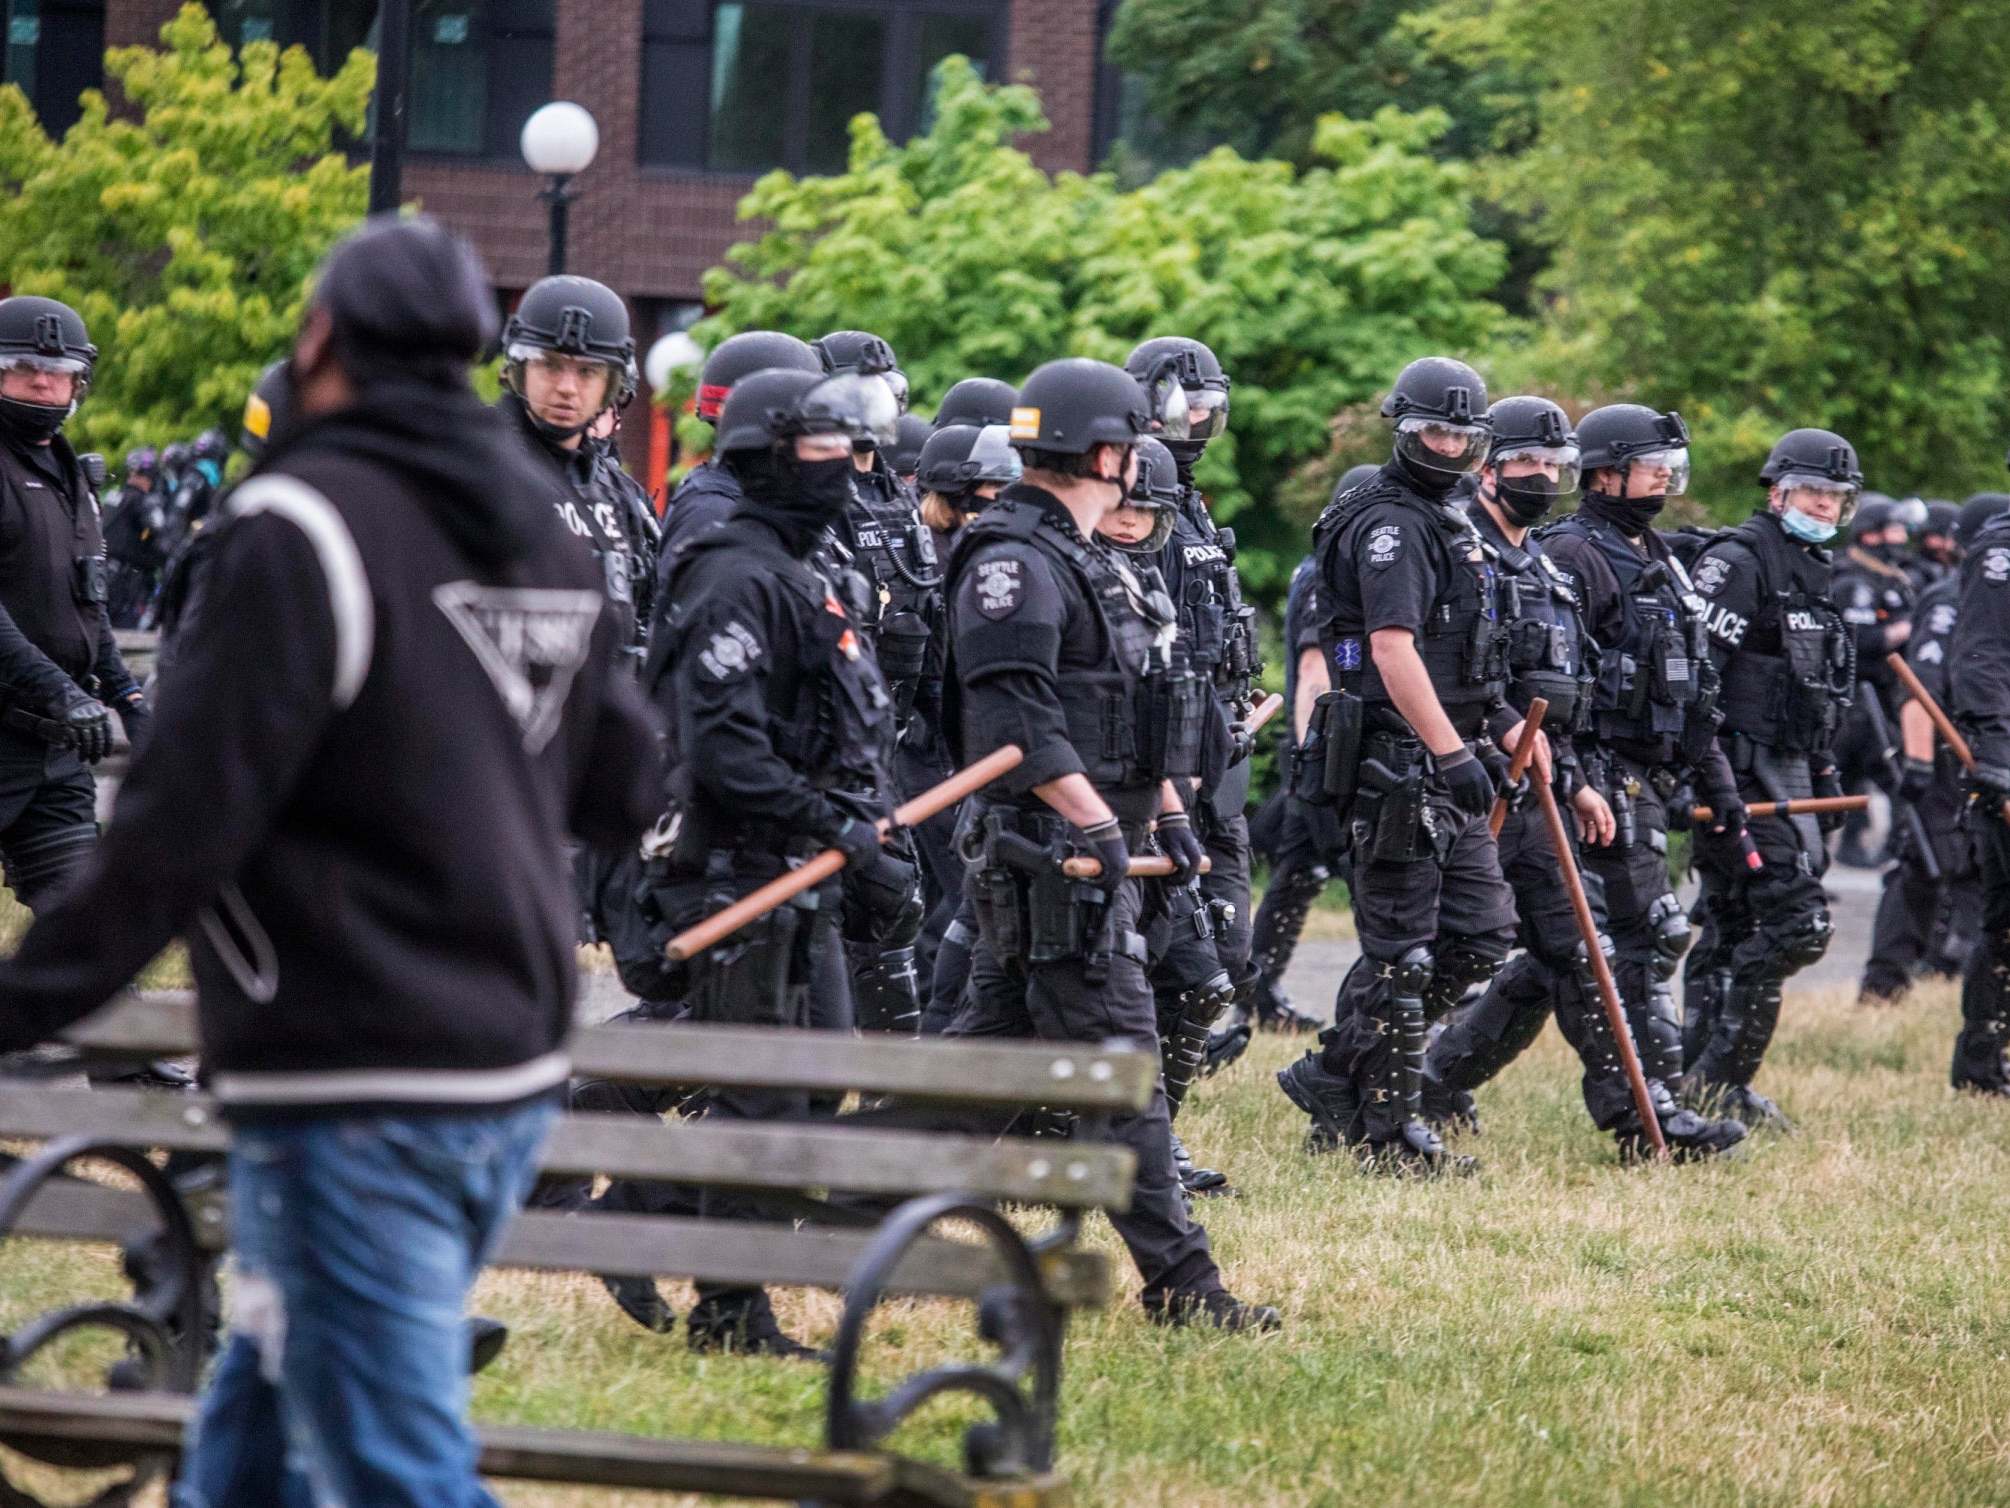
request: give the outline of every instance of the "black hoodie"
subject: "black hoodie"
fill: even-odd
[[[367,1104],[454,1106],[509,1103],[562,1083],[576,974],[574,904],[561,848],[567,834],[606,844],[633,838],[661,804],[653,731],[627,678],[609,674],[617,626],[594,565],[549,510],[541,461],[466,389],[379,382],[358,405],[287,436],[234,495],[204,580],[205,604],[166,675],[161,715],[89,866],[0,969],[0,1051],[42,1040],[107,999],[177,934],[188,937],[198,986],[205,1069],[232,1111],[323,1111]]]

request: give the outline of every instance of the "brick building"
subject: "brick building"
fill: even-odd
[[[873,109],[897,138],[923,119],[929,68],[951,51],[972,56],[990,76],[1028,82],[1040,89],[1054,129],[1028,146],[1046,167],[1086,169],[1098,155],[1116,114],[1099,44],[1115,0],[415,0],[406,194],[474,237],[506,294],[533,282],[546,268],[546,212],[519,153],[518,133],[529,112],[550,99],[574,99],[596,116],[602,139],[596,162],[575,180],[567,269],[606,281],[631,300],[640,346],[696,317],[702,274],[742,235],[734,206],[757,173],[778,165],[811,172],[841,167],[849,116]],[[103,47],[153,42],[180,0],[0,0],[8,21],[5,80],[21,84],[53,131],[75,120],[77,92],[101,81]],[[324,67],[373,40],[376,0],[209,0],[211,12],[232,42],[263,38],[306,45]]]

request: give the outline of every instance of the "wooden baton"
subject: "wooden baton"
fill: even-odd
[[[1942,738],[1966,770],[1972,774],[1977,763],[1970,746],[1903,656],[1897,653],[1886,655],[1886,662],[1925,711]],[[2004,820],[2010,823],[2010,799],[2005,799],[2002,809]]]
[[[1749,815],[1784,817],[1865,810],[1869,802],[1869,795],[1847,795],[1836,797],[1814,797],[1750,804],[1746,809]],[[1691,807],[1691,820],[1706,823],[1714,821],[1715,811],[1705,804]]]
[[[1536,791],[1577,923],[1596,978],[1603,1006],[1627,1077],[1637,1112],[1658,1160],[1667,1158],[1667,1150],[1615,981],[1605,955],[1574,856],[1572,841],[1549,782],[1536,782]]]
[[[1533,759],[1539,734],[1549,706],[1546,697],[1533,698],[1523,721],[1522,734],[1510,763],[1509,778],[1511,786],[1522,779]],[[1504,793],[1497,798],[1489,817],[1490,832],[1498,840],[1509,812],[1509,797]]]
[[[846,859],[839,849],[827,849],[675,936],[665,947],[666,956],[676,963],[687,960],[843,869]],[[878,823],[882,841],[894,827],[913,827],[964,799],[1021,764],[1024,756],[1019,746],[1007,744],[896,808],[891,819]]]

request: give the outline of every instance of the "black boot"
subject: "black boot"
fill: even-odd
[[[1280,984],[1265,976],[1258,976],[1253,983],[1252,1004],[1254,1022],[1261,1030],[1286,1034],[1306,1034],[1321,1031],[1323,1023],[1317,1018],[1299,1010],[1283,991]]]
[[[1305,1150],[1316,1154],[1330,1152],[1357,1139],[1354,1123],[1360,1107],[1360,1099],[1350,1082],[1325,1070],[1319,1050],[1314,1049],[1275,1075],[1277,1083],[1288,1099],[1311,1119]]]
[[[820,1362],[826,1359],[823,1352],[797,1341],[781,1329],[765,1292],[756,1290],[751,1297],[738,1293],[701,1298],[687,1319],[687,1344],[694,1353],[723,1352]]]
[[[625,1315],[644,1329],[659,1334],[669,1334],[675,1329],[676,1315],[662,1295],[654,1279],[640,1276],[595,1274]]]
[[[1189,1197],[1213,1197],[1234,1196],[1236,1192],[1226,1175],[1216,1170],[1200,1167],[1195,1163],[1177,1132],[1170,1134],[1174,1166],[1183,1190]]]
[[[1141,1301],[1147,1318],[1154,1323],[1175,1328],[1202,1326],[1230,1332],[1268,1332],[1282,1328],[1281,1314],[1274,1306],[1250,1304],[1235,1298],[1224,1289],[1217,1288],[1206,1292],[1170,1294],[1147,1293]]]
[[[492,1318],[478,1315],[469,1315],[464,1320],[464,1329],[469,1345],[468,1375],[478,1374],[489,1366],[500,1355],[508,1340],[510,1332],[505,1324]]]
[[[1724,1154],[1744,1141],[1749,1133],[1745,1124],[1734,1118],[1710,1119],[1674,1102],[1658,1081],[1650,1087],[1659,1091],[1654,1097],[1662,1138],[1671,1160],[1679,1163],[1704,1160]],[[1652,1142],[1641,1132],[1636,1114],[1629,1123],[1613,1129],[1622,1162],[1648,1161],[1653,1157]]]

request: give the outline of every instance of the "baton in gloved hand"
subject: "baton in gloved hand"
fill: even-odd
[[[1966,770],[1973,773],[1977,762],[1969,745],[1902,655],[1894,653],[1886,656],[1887,662],[1926,712],[1942,738]],[[2010,799],[2005,799],[2002,809],[2004,820],[2010,823]]]
[[[664,950],[673,963],[687,960],[841,870],[846,862],[840,849],[827,849],[672,938]],[[879,822],[882,839],[894,828],[916,826],[1001,777],[1023,761],[1023,752],[1017,745],[1006,745],[896,808],[891,819]]]
[[[1522,724],[1522,733],[1509,765],[1509,782],[1511,787],[1523,779],[1534,756],[1537,740],[1549,706],[1547,699],[1539,696],[1532,699]],[[1510,810],[1509,796],[1504,792],[1496,801],[1489,818],[1489,828],[1494,838],[1498,839]]]
[[[1846,795],[1835,797],[1814,797],[1748,804],[1746,810],[1749,816],[1791,817],[1863,810],[1868,807],[1869,795]],[[1690,810],[1692,821],[1708,824],[1715,819],[1714,809],[1706,805],[1694,805]]]

